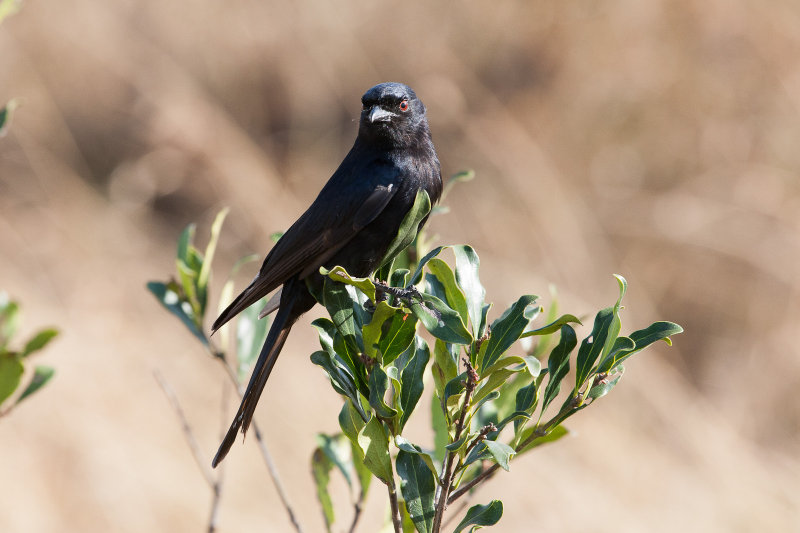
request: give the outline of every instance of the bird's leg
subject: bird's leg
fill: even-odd
[[[387,294],[404,301],[411,306],[415,300],[425,309],[438,320],[441,320],[441,314],[436,310],[427,305],[419,291],[413,285],[407,288],[391,287],[386,283],[377,279],[373,281],[376,288],[376,303],[385,300]]]

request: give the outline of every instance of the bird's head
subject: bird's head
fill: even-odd
[[[419,138],[421,134],[427,134],[428,130],[425,107],[411,88],[401,83],[390,82],[379,84],[369,89],[362,97],[362,108],[360,122],[359,135],[368,138],[380,141],[387,141],[397,145],[402,145]]]

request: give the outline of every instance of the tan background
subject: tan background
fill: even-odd
[[[629,278],[625,332],[667,318],[687,328],[671,349],[662,344],[633,360],[615,393],[571,421],[572,437],[521,459],[477,494],[474,504],[502,497],[507,507],[500,531],[566,532],[792,531],[800,524],[800,416],[797,329],[800,315],[800,4],[792,0],[757,1],[431,2],[424,7],[395,2],[153,1],[29,2],[0,27],[0,100],[24,98],[8,136],[0,140],[0,286],[24,303],[26,332],[54,323],[64,333],[39,359],[58,368],[53,384],[0,422],[0,531],[202,531],[211,499],[152,371],[158,368],[176,390],[206,454],[217,448],[224,378],[189,335],[144,290],[145,281],[165,277],[173,268],[174,242],[184,225],[197,220],[202,244],[215,211],[231,205],[216,267],[221,274],[242,254],[267,251],[271,232],[283,229],[308,205],[354,140],[361,92],[379,81],[398,80],[412,85],[425,102],[445,174],[475,168],[478,180],[456,189],[448,201],[453,211],[430,224],[442,243],[471,242],[482,257],[482,278],[498,311],[524,291],[546,296],[549,282],[559,286],[564,311],[583,314],[610,304],[616,297],[615,271]],[[323,529],[307,467],[315,430],[335,431],[339,400],[307,357],[317,343],[308,325],[316,310],[295,329],[257,413],[307,531]],[[291,531],[251,439],[229,456],[220,520],[221,531]],[[383,493],[374,489],[360,532],[374,531],[383,518]],[[337,481],[341,525],[349,521],[346,493]]]

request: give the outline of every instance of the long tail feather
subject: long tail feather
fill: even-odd
[[[248,429],[254,414],[255,409],[270,374],[279,355],[291,328],[297,317],[293,309],[297,294],[295,290],[284,290],[284,295],[289,296],[282,299],[280,308],[271,327],[254,369],[237,413],[219,448],[215,457],[212,462],[212,466],[216,467],[225,457],[236,439],[239,429],[244,434]]]

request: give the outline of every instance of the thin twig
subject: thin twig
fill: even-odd
[[[287,494],[258,425],[253,418],[251,425],[256,440],[263,459],[266,465],[273,483],[293,526],[298,533],[302,533],[302,528],[297,519],[290,502]],[[209,346],[212,353],[220,362],[234,385],[240,399],[243,398],[244,391],[238,379],[236,372],[223,353]]]
[[[208,529],[208,533],[214,533],[216,530],[222,491],[225,475],[225,465],[221,465],[217,470],[217,475],[216,482],[213,488],[213,493],[212,504],[209,518]],[[227,419],[228,415],[227,411],[229,391],[230,392],[228,383],[223,381],[223,388],[221,398],[221,413],[220,438],[224,437],[227,426]]]
[[[192,452],[194,458],[202,474],[209,486],[213,489],[215,484],[215,480],[210,468],[209,468],[195,437],[192,429],[188,421],[173,389],[166,381],[158,370],[154,370],[153,373],[156,380],[167,398],[180,421],[185,438]]]
[[[348,533],[354,533],[362,512],[362,501],[357,501],[354,505],[354,514],[352,522]]]
[[[451,487],[453,475],[453,463],[455,455],[453,451],[448,450],[446,456],[446,464],[440,492],[436,507],[432,531],[438,533],[441,529],[443,515],[448,502],[448,498]],[[472,395],[479,377],[466,357],[464,361],[466,368],[467,378],[465,384],[465,395],[461,412],[459,419],[456,425],[453,443],[459,440],[464,427],[467,412],[469,408]]]
[[[391,514],[395,533],[402,533],[402,522],[401,522],[399,506],[396,490],[394,483],[390,484],[387,484],[389,494]]]

